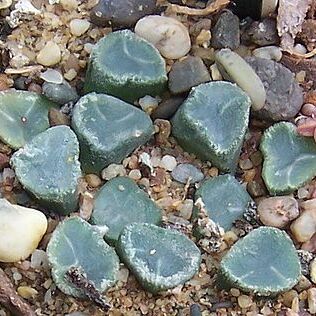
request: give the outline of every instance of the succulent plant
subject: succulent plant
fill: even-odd
[[[114,285],[117,280],[117,275],[119,268],[119,259],[113,249],[103,240],[103,236],[89,224],[85,221],[78,217],[73,217],[66,219],[60,223],[54,231],[47,247],[48,260],[52,267],[52,274],[54,281],[60,290],[66,294],[78,297],[85,297],[84,291],[78,288],[68,280],[67,275],[72,268],[77,268],[90,281],[91,281],[96,289],[102,292]]]
[[[221,175],[217,177],[209,179],[203,182],[200,188],[196,191],[195,200],[201,198],[210,219],[220,226],[225,230],[230,230],[235,220],[241,217],[245,212],[249,204],[252,200],[249,194],[233,176],[226,174],[228,175]],[[197,217],[198,208],[196,206],[193,213],[193,218]]]
[[[22,148],[17,151],[11,158],[11,164],[15,170],[16,176],[24,188],[29,192],[42,204],[53,211],[62,214],[68,214],[76,209],[78,203],[77,188],[77,183],[81,173],[80,164],[78,160],[79,152],[79,146],[77,138],[73,131],[68,126],[55,126],[41,133],[36,136]]]
[[[49,128],[48,113],[49,109],[58,106],[39,94],[33,92],[9,90],[7,91],[0,92],[0,139],[11,147],[17,149],[23,146],[33,138],[33,137]]]
[[[154,129],[151,119],[146,113],[139,109],[114,97],[102,94],[91,93],[82,97],[75,106],[72,119],[72,126],[78,137],[80,144],[80,159],[84,172],[99,172],[105,167],[112,163],[118,163],[139,146],[147,142],[153,133]]]
[[[271,194],[285,194],[290,193],[302,186],[310,180],[316,175],[316,144],[312,139],[299,135],[296,130],[296,126],[291,123],[280,122],[267,129],[264,134],[260,145],[264,158],[262,176],[267,187]]]
[[[143,190],[141,190],[133,180],[127,177],[117,177],[107,182],[100,190],[95,198],[93,212],[91,218],[91,222],[96,225],[102,226],[106,226],[108,230],[105,235],[105,239],[111,244],[115,244],[122,230],[125,226],[134,222],[145,223],[149,223],[159,225],[162,220],[161,211],[158,207],[148,196]]]
[[[276,228],[268,227],[261,227],[252,231],[244,238],[236,242],[223,258],[220,264],[220,271],[218,281],[218,285],[223,288],[237,287],[247,292],[253,292],[256,294],[264,296],[271,296],[290,289],[297,283],[301,275],[300,261],[292,241],[286,233]]]
[[[221,170],[226,171],[234,172],[244,137],[247,129],[249,117],[250,99],[242,90],[235,85],[227,82],[219,81],[199,85],[192,89],[190,95],[180,107],[176,113],[172,120],[172,132],[179,143],[186,151],[196,154],[199,158],[210,161]]]
[[[167,79],[164,60],[154,46],[129,30],[123,30],[114,32],[101,39],[94,48],[91,55],[86,76],[85,85],[85,89],[86,93],[93,92],[103,93],[112,95],[129,102],[132,102],[146,95],[150,95],[154,96],[158,95],[166,89],[166,85]]]
[[[185,283],[188,280],[198,271],[201,258],[199,250],[194,243],[183,234],[177,231],[162,228],[151,224],[141,223],[133,223],[124,228],[119,238],[118,243],[116,248],[121,259],[129,268],[133,272],[140,283],[145,289],[153,293],[176,287],[177,285]]]

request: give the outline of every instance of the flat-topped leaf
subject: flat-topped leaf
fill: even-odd
[[[299,259],[295,248],[291,240],[285,232],[276,228],[268,227],[261,227],[254,230],[241,240],[237,241],[223,258],[220,264],[220,269],[219,286],[223,287],[237,287],[247,292],[253,292],[259,295],[268,296],[276,294],[290,289],[297,283],[301,275],[301,271]]]
[[[89,172],[100,172],[103,168],[112,163],[118,163],[139,146],[147,142],[154,131],[153,125],[149,116],[141,110],[125,102],[111,96],[100,94],[91,93],[82,97],[75,106],[72,121],[72,126],[78,137],[80,144],[80,159],[84,171]]]
[[[107,182],[100,190],[95,198],[93,212],[91,218],[91,222],[96,225],[103,226],[107,226],[109,230],[105,233],[105,240],[112,244],[115,244],[122,230],[125,226],[134,222],[143,223],[148,223],[158,225],[162,222],[161,210],[158,207],[143,190],[141,190],[133,180],[127,177],[117,177]]]
[[[15,170],[16,176],[24,188],[28,191],[46,207],[55,212],[63,214],[68,214],[76,209],[78,200],[77,193],[77,184],[78,180],[81,175],[80,164],[78,160],[79,152],[79,146],[77,138],[73,131],[68,126],[55,126],[37,135],[28,143],[14,154],[11,159],[11,164]]]
[[[219,168],[224,171],[229,171],[234,172],[248,123],[249,118],[250,100],[248,96],[239,88],[235,85],[227,82],[218,81],[199,85],[198,87],[193,88],[189,96],[176,113],[172,121],[172,132],[182,147],[187,151],[196,154],[199,158],[210,161]]]
[[[154,46],[129,30],[124,30],[112,33],[101,39],[94,48],[91,55],[86,76],[85,85],[85,91],[90,92],[94,91],[96,92],[109,94],[120,98],[127,101],[132,102],[146,95],[156,96],[165,90],[167,79],[164,60]]]
[[[151,224],[141,223],[135,223],[125,227],[120,235],[117,246],[118,253],[121,259],[130,269],[133,272],[140,283],[145,289],[153,293],[176,287],[177,285],[182,284],[192,278],[194,274],[198,271],[200,262],[200,252],[194,243],[183,234],[177,231],[161,228]]]
[[[119,259],[113,249],[103,240],[103,236],[98,232],[89,224],[78,217],[73,217],[62,221],[54,231],[47,247],[47,251],[48,259],[52,267],[52,274],[54,281],[60,290],[66,294],[78,297],[85,297],[84,292],[68,281],[67,274],[71,268],[77,268],[85,275],[87,279],[93,283],[97,290],[102,292],[114,285],[117,280],[117,275],[119,268]]]
[[[264,134],[261,143],[261,148],[264,158],[262,176],[269,191],[273,194],[285,194],[290,193],[302,186],[310,180],[316,175],[316,145],[313,139],[298,135],[295,125],[290,123],[280,122],[267,129]]]
[[[8,91],[0,92],[0,139],[11,147],[17,149],[23,146],[35,136],[49,128],[48,113],[49,109],[57,106],[55,104],[44,97],[34,92],[9,90]]]
[[[231,229],[233,223],[245,213],[249,204],[252,200],[249,194],[233,176],[229,175],[220,175],[220,176],[206,180],[196,192],[195,199],[201,198],[205,205],[205,209],[210,219],[221,226],[225,230]],[[195,209],[193,218],[197,216],[198,209],[196,207]]]

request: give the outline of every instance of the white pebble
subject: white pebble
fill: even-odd
[[[90,23],[88,20],[84,19],[73,19],[70,23],[70,30],[72,34],[76,36],[80,36],[84,34],[89,28],[90,27]]]
[[[45,251],[38,249],[36,249],[32,254],[31,258],[31,262],[30,266],[34,269],[39,269],[43,268],[45,269],[49,267],[49,265],[47,255]]]
[[[282,58],[282,50],[277,46],[264,46],[266,47],[261,47],[256,49],[252,52],[254,56],[271,60],[280,61]]]
[[[41,73],[40,78],[47,82],[58,84],[60,84],[63,82],[63,78],[62,74],[58,71],[54,69],[47,69],[45,72]]]
[[[61,52],[59,46],[54,42],[53,41],[49,41],[37,55],[37,62],[42,65],[47,66],[51,66],[57,64],[61,59]]]
[[[177,162],[175,158],[175,157],[168,155],[164,155],[166,156],[163,156],[160,162],[160,167],[166,170],[171,171],[177,166]]]
[[[153,44],[160,52],[165,58],[172,59],[176,59],[180,58],[184,56],[190,51],[191,47],[191,42],[188,30],[182,23],[175,19],[170,17],[166,17],[157,15],[151,15],[143,18],[138,21],[135,27],[135,33]]]
[[[139,171],[141,170],[135,169],[130,171],[128,176],[130,176],[128,177],[134,180],[140,180],[142,176],[141,172]]]
[[[19,206],[11,204],[6,199],[0,199],[0,262],[16,262],[27,258],[37,247],[47,229],[47,220],[44,214],[34,209]]]
[[[295,238],[298,242],[305,242],[309,241],[316,231],[316,208],[314,209],[306,210],[302,212],[300,216],[291,224],[290,228]]]
[[[158,101],[157,99],[152,97],[148,95],[145,96],[139,99],[139,104],[140,106],[146,113],[151,114],[155,108],[156,109],[158,106]]]
[[[295,45],[293,49],[293,52],[304,55],[305,54],[307,53],[307,50],[305,46],[301,44],[299,44],[299,43]]]
[[[118,176],[124,176],[126,175],[126,171],[123,165],[114,164],[110,164],[109,166],[102,170],[101,174],[101,178],[104,180],[109,180]]]
[[[0,9],[4,9],[10,7],[12,3],[12,0],[1,0],[0,3]]]
[[[216,63],[215,63],[211,65],[210,68],[212,80],[217,81],[223,80],[223,78],[219,71],[218,67],[217,67]]]

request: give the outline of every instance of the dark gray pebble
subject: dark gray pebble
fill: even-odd
[[[276,24],[276,20],[271,18],[266,18],[261,21],[256,21],[252,22],[242,35],[242,41],[246,44],[252,43],[261,46],[278,45],[279,41]]]
[[[57,84],[53,83],[45,82],[42,87],[43,94],[50,100],[56,103],[61,105],[65,104],[69,102],[76,102],[79,98],[79,97],[76,91],[68,82],[64,82],[61,84]]]
[[[205,82],[210,81],[210,75],[208,71],[201,58],[199,57],[188,56],[188,57],[181,61],[174,63],[170,71],[169,76],[169,90],[174,94],[180,94],[189,91],[193,87]]]
[[[229,48],[233,50],[237,49],[240,44],[240,35],[239,22],[239,18],[230,11],[226,11],[221,14],[212,31],[212,46],[217,49],[225,48]]]
[[[186,98],[186,96],[173,96],[161,102],[157,108],[155,109],[151,115],[152,119],[154,120],[159,118],[160,119],[168,119],[172,117],[180,106],[184,101]]]
[[[93,24],[100,26],[104,26],[111,25],[121,27],[130,27],[134,25],[141,18],[147,15],[155,13],[156,9],[156,0],[115,0],[100,0],[96,7],[92,9],[90,17]]]
[[[296,81],[293,73],[288,68],[277,62],[271,60],[254,57],[247,57],[246,60],[255,71],[262,81],[266,91],[266,101],[264,107],[258,111],[253,111],[253,115],[261,119],[272,121],[290,120],[298,113],[302,106],[303,102],[303,90]]]
[[[180,164],[176,166],[176,168],[172,171],[171,175],[173,179],[181,183],[187,183],[188,179],[191,178],[190,183],[194,183],[202,181],[204,177],[203,173],[197,168],[193,165],[189,164]]]

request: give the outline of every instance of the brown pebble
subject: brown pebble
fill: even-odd
[[[250,297],[246,295],[240,295],[237,300],[238,300],[238,304],[241,308],[245,309],[243,308],[248,308],[252,305],[252,301],[251,297]]]
[[[66,125],[70,126],[70,121],[69,117],[55,108],[51,108],[49,111],[49,120],[50,126]]]
[[[312,116],[312,114],[316,115],[316,109],[315,105],[314,105],[310,103],[305,103],[307,104],[304,104],[301,110],[302,114],[308,116]]]
[[[2,169],[9,166],[9,160],[10,160],[8,156],[2,153],[0,153],[0,170],[4,170]]]
[[[41,86],[37,84],[32,82],[28,87],[28,91],[38,93],[36,94],[41,94],[42,92],[42,88]]]
[[[85,177],[85,179],[90,187],[92,188],[96,188],[100,186],[101,186],[102,182],[102,181],[99,176],[98,176],[94,174],[87,174]]]

